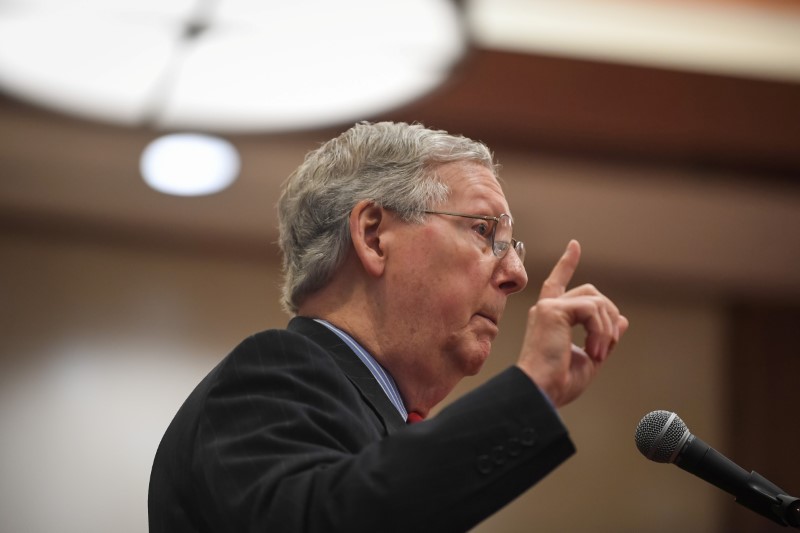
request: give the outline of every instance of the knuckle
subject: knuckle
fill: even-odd
[[[595,294],[601,294],[600,292],[595,285],[590,283],[587,283],[582,286],[583,290],[588,293]]]
[[[557,303],[557,299],[547,298],[538,301],[537,304],[530,309],[529,314],[545,314],[549,312],[555,308]]]

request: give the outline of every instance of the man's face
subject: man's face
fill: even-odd
[[[486,221],[431,213],[423,224],[406,224],[395,239],[395,254],[387,265],[392,319],[400,341],[405,343],[402,369],[389,369],[422,382],[433,380],[456,382],[465,376],[477,373],[490,353],[491,345],[498,332],[498,323],[505,307],[507,296],[524,288],[527,282],[525,270],[515,251],[511,249],[501,260],[492,253],[490,232],[486,233]],[[492,171],[478,164],[460,162],[446,164],[439,168],[439,174],[452,191],[449,200],[433,209],[467,214],[496,216],[510,212],[502,190]]]

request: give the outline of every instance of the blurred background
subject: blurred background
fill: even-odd
[[[755,470],[795,496],[800,495],[799,423],[800,223],[800,2],[793,0],[664,0],[647,2],[592,0],[357,1],[137,0],[0,0],[0,532],[146,532],[146,500],[150,465],[162,433],[191,388],[245,336],[289,321],[278,305],[280,266],[274,210],[281,184],[307,152],[359,120],[412,120],[484,141],[495,151],[519,237],[527,242],[530,289],[511,299],[494,352],[481,376],[464,381],[450,401],[516,361],[527,310],[535,301],[539,285],[571,237],[581,241],[584,253],[575,283],[592,282],[616,301],[631,321],[631,329],[591,390],[561,413],[579,450],[575,457],[475,531],[695,532],[772,531],[779,528],[735,504],[730,496],[673,466],[649,462],[635,449],[633,435],[640,417],[655,409],[675,410],[694,433],[748,470]],[[221,163],[200,148],[179,148],[178,164],[163,161],[154,141],[167,134],[199,134],[228,159]],[[163,175],[186,178],[176,185],[157,182]]]

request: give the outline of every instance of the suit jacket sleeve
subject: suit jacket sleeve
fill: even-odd
[[[542,394],[521,371],[513,367],[449,406],[433,419],[391,432],[381,415],[326,350],[307,337],[275,329],[247,339],[208,376],[190,396],[165,434],[153,467],[149,499],[151,531],[285,531],[289,532],[466,531],[541,479],[574,451],[562,422]]]

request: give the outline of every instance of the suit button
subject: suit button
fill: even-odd
[[[536,431],[532,428],[524,428],[521,433],[521,442],[523,446],[530,447],[535,445],[538,439],[537,438]]]
[[[508,441],[507,447],[508,455],[512,457],[518,456],[521,452],[521,444],[519,438],[511,437]]]
[[[493,447],[492,452],[492,460],[495,465],[500,466],[504,465],[507,459],[506,452],[504,447],[500,445]]]
[[[489,474],[493,470],[492,461],[488,455],[480,455],[477,459],[477,467],[478,471],[482,474]]]

